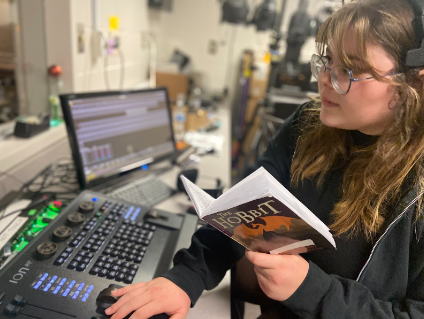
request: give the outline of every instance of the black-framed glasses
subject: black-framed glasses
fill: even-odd
[[[330,60],[326,57],[313,54],[311,60],[311,66],[312,74],[316,80],[319,80],[319,77],[325,73],[327,69],[330,70],[331,82],[333,86],[337,93],[344,95],[348,93],[353,82],[357,82],[359,81],[373,79],[373,77],[370,77],[359,79],[354,78],[352,70],[346,67],[340,65],[330,68],[326,65]],[[394,73],[384,75],[382,76],[387,76],[399,74],[399,71]]]

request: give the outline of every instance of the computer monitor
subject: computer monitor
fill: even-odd
[[[89,188],[108,182],[126,172],[143,167],[148,164],[172,157],[176,151],[172,125],[172,121],[167,92],[164,88],[124,92],[104,92],[77,94],[65,94],[60,96],[65,121],[79,181],[82,189]]]

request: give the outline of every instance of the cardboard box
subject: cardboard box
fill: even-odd
[[[250,80],[249,91],[249,98],[261,99],[265,97],[267,90],[270,71],[270,65],[260,60],[255,61],[255,68],[253,72]]]
[[[245,120],[246,126],[251,121],[256,109],[257,105],[260,100],[261,99],[254,98],[250,98],[247,102],[245,114]]]
[[[267,91],[268,80],[260,80],[254,78],[254,77],[250,80],[249,89],[249,98],[253,98],[258,99],[264,98]]]
[[[168,73],[156,72],[156,87],[167,87],[168,91],[169,98],[171,102],[171,106],[175,102],[179,93],[184,93],[187,99],[187,95],[188,97],[189,80],[188,76],[180,74],[176,74]]]
[[[187,113],[186,122],[186,131],[197,131],[197,130],[202,128],[206,128],[208,125],[207,111],[203,109],[200,109],[195,112],[189,112]]]

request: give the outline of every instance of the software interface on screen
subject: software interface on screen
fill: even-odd
[[[173,153],[174,149],[166,92],[167,91],[149,91],[124,95],[119,95],[96,97],[78,98],[68,101],[73,120],[76,137],[84,169],[85,178],[87,182],[98,178],[112,175],[126,170],[132,166],[141,165],[153,161],[154,158]]]

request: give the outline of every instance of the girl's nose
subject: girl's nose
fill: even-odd
[[[332,88],[331,77],[331,73],[330,69],[326,68],[320,72],[319,81],[320,81],[322,85],[328,86]]]

